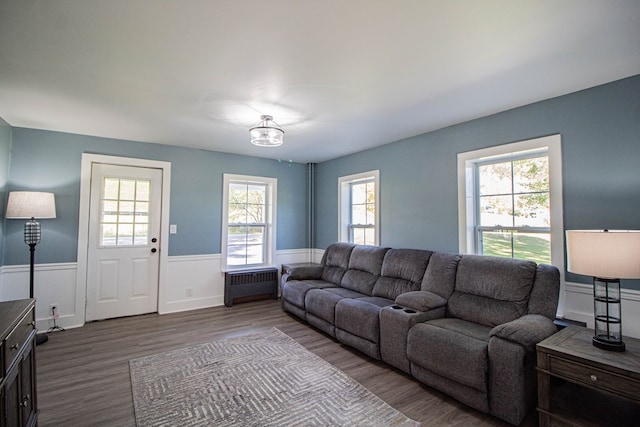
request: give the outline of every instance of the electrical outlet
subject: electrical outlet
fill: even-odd
[[[50,313],[53,318],[56,319],[59,317],[59,304],[57,303],[51,303],[50,306]]]
[[[186,296],[189,297],[193,297],[193,288],[187,288],[186,291]]]

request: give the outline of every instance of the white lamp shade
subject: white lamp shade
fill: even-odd
[[[635,279],[640,278],[640,230],[566,230],[567,257],[567,268],[569,272],[601,278],[620,279]]]
[[[56,218],[56,211],[55,206],[54,193],[44,192],[18,191],[14,191],[9,193],[6,215],[7,219],[28,219],[32,218],[45,219]]]

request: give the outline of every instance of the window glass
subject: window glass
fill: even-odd
[[[275,179],[252,177],[246,177],[225,175],[225,221],[226,238],[223,242],[223,251],[226,255],[226,265],[231,268],[266,265],[272,257],[272,241],[273,219],[275,212],[274,206],[271,202],[275,188]]]
[[[378,210],[378,197],[377,192],[379,177],[379,171],[372,171],[339,178],[340,197],[339,202],[339,233],[340,241],[344,241],[358,244],[379,245]]]
[[[478,195],[477,199],[478,222],[476,226],[476,247],[479,254],[529,259],[542,263],[551,263],[550,219],[549,160],[547,155],[538,155],[522,158],[522,154],[517,153],[506,158],[477,164]]]

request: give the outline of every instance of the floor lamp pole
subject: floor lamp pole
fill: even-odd
[[[36,243],[31,243],[29,244],[30,250],[30,298],[34,298],[35,297],[34,292],[34,267],[35,251]]]
[[[28,243],[30,252],[30,298],[35,299],[34,286],[34,270],[35,252],[35,248],[38,243]],[[48,342],[48,335],[43,333],[44,334],[36,334],[36,345],[39,345]]]

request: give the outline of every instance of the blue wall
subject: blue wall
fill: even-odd
[[[458,253],[457,157],[457,153],[558,133],[562,134],[564,217],[565,229],[640,229],[640,75],[464,123],[337,159],[318,164],[316,170],[316,212],[315,247],[322,248],[337,240],[338,230],[338,177],[375,169],[380,169],[381,244],[385,246],[423,248]],[[567,280],[586,281],[582,276],[568,275]],[[639,287],[636,282],[627,282],[627,287]]]
[[[316,168],[315,240],[313,247],[324,248],[337,239],[338,177],[375,169],[380,169],[381,227],[381,244],[394,247],[411,247],[458,252],[457,195],[457,153],[558,133],[562,134],[565,229],[598,228],[640,229],[640,75],[626,79],[475,120],[319,164]],[[43,221],[43,239],[38,248],[37,263],[76,262],[81,154],[85,152],[172,161],[172,177],[170,222],[178,225],[178,234],[170,236],[170,256],[220,253],[222,174],[230,173],[278,177],[278,249],[308,248],[307,236],[306,169],[304,165],[208,151],[10,127],[0,121],[0,181],[11,149],[8,186],[0,186],[2,205],[8,191],[26,189],[54,191],[59,218]],[[8,219],[5,223],[3,265],[28,264],[28,252],[22,240],[22,222]],[[638,282],[623,282],[623,286],[640,289]],[[567,275],[567,280],[586,281],[582,276]]]
[[[57,219],[41,220],[43,236],[37,250],[37,263],[76,262],[77,250],[81,158],[83,152],[167,161],[171,162],[170,224],[178,224],[178,234],[170,235],[169,256],[221,253],[222,188],[224,172],[278,178],[277,249],[309,248],[307,238],[306,165],[283,163],[272,160],[164,145],[110,139],[63,133],[20,128],[13,128],[8,190],[34,190],[55,192]],[[6,220],[4,265],[28,264],[28,249],[22,240],[23,221]],[[0,162],[2,162],[2,148],[0,142]]]

